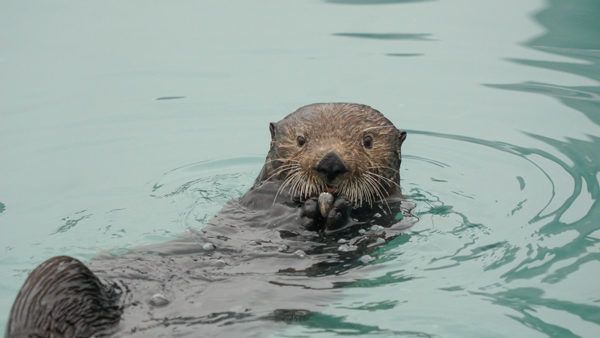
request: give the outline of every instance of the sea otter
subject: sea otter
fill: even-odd
[[[301,107],[278,122],[270,124],[271,144],[265,163],[252,188],[241,199],[232,200],[200,231],[193,230],[170,242],[139,248],[119,257],[101,256],[89,262],[89,268],[74,258],[63,256],[51,258],[32,271],[19,292],[11,310],[5,337],[99,337],[116,333],[120,336],[196,335],[223,336],[237,335],[260,322],[263,330],[265,322],[286,322],[313,310],[315,288],[285,287],[287,278],[293,277],[296,283],[337,283],[339,271],[349,271],[358,257],[369,252],[415,222],[410,213],[411,205],[402,200],[400,192],[401,145],[407,136],[378,111],[366,105],[345,103],[323,103]],[[243,327],[236,333],[231,333],[232,323]],[[323,300],[331,295],[321,294]]]
[[[338,227],[347,222],[349,206],[372,208],[375,202],[384,200],[398,190],[400,186],[399,170],[401,159],[401,146],[406,137],[406,132],[400,131],[381,113],[366,105],[336,103],[338,104],[315,104],[302,107],[279,122],[270,124],[271,146],[264,166],[258,178],[257,183],[273,180],[281,182],[279,190],[287,189],[292,198],[306,202],[303,207],[302,220],[305,226],[314,229],[318,224],[318,197],[325,191],[336,196],[335,204],[326,215],[321,215],[324,219],[326,228]]]

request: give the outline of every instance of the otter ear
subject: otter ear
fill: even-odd
[[[272,123],[269,123],[269,130],[271,135],[271,139],[274,140],[275,136],[275,134],[276,126],[274,122],[270,122]]]
[[[405,140],[407,136],[407,135],[406,131],[400,130],[398,130],[398,134],[400,145],[401,146]]]

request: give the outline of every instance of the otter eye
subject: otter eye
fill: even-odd
[[[297,136],[297,143],[299,147],[302,147],[306,142],[306,138],[301,135],[299,136]]]
[[[371,149],[373,145],[373,140],[372,136],[368,135],[365,135],[363,138],[363,146],[368,149]]]

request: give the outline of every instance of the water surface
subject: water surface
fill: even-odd
[[[93,1],[85,3],[4,1],[0,7],[0,268],[0,333],[17,290],[30,270],[50,255],[69,254],[87,261],[101,252],[119,253],[135,246],[166,241],[189,228],[200,229],[228,200],[242,195],[256,176],[268,147],[268,123],[309,102],[348,101],[370,104],[385,113],[398,127],[409,130],[401,173],[404,193],[415,203],[419,223],[374,254],[376,261],[352,269],[352,279],[326,277],[322,285],[338,295],[335,302],[314,302],[321,309],[279,327],[272,336],[429,336],[490,337],[594,337],[600,335],[600,184],[600,5],[595,0],[494,2],[470,1],[273,1],[217,1],[149,2]]]

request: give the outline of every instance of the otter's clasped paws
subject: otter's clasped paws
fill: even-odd
[[[350,218],[351,205],[349,201],[342,197],[338,197],[335,201],[325,220],[325,230],[329,232],[338,230],[344,227],[348,222]]]
[[[307,200],[301,207],[300,214],[301,224],[308,230],[317,231],[322,229],[326,231],[335,231],[344,227],[348,222],[350,218],[351,205],[349,201],[343,197],[339,197],[334,200],[332,195],[326,196],[321,195],[320,198],[312,198]]]

